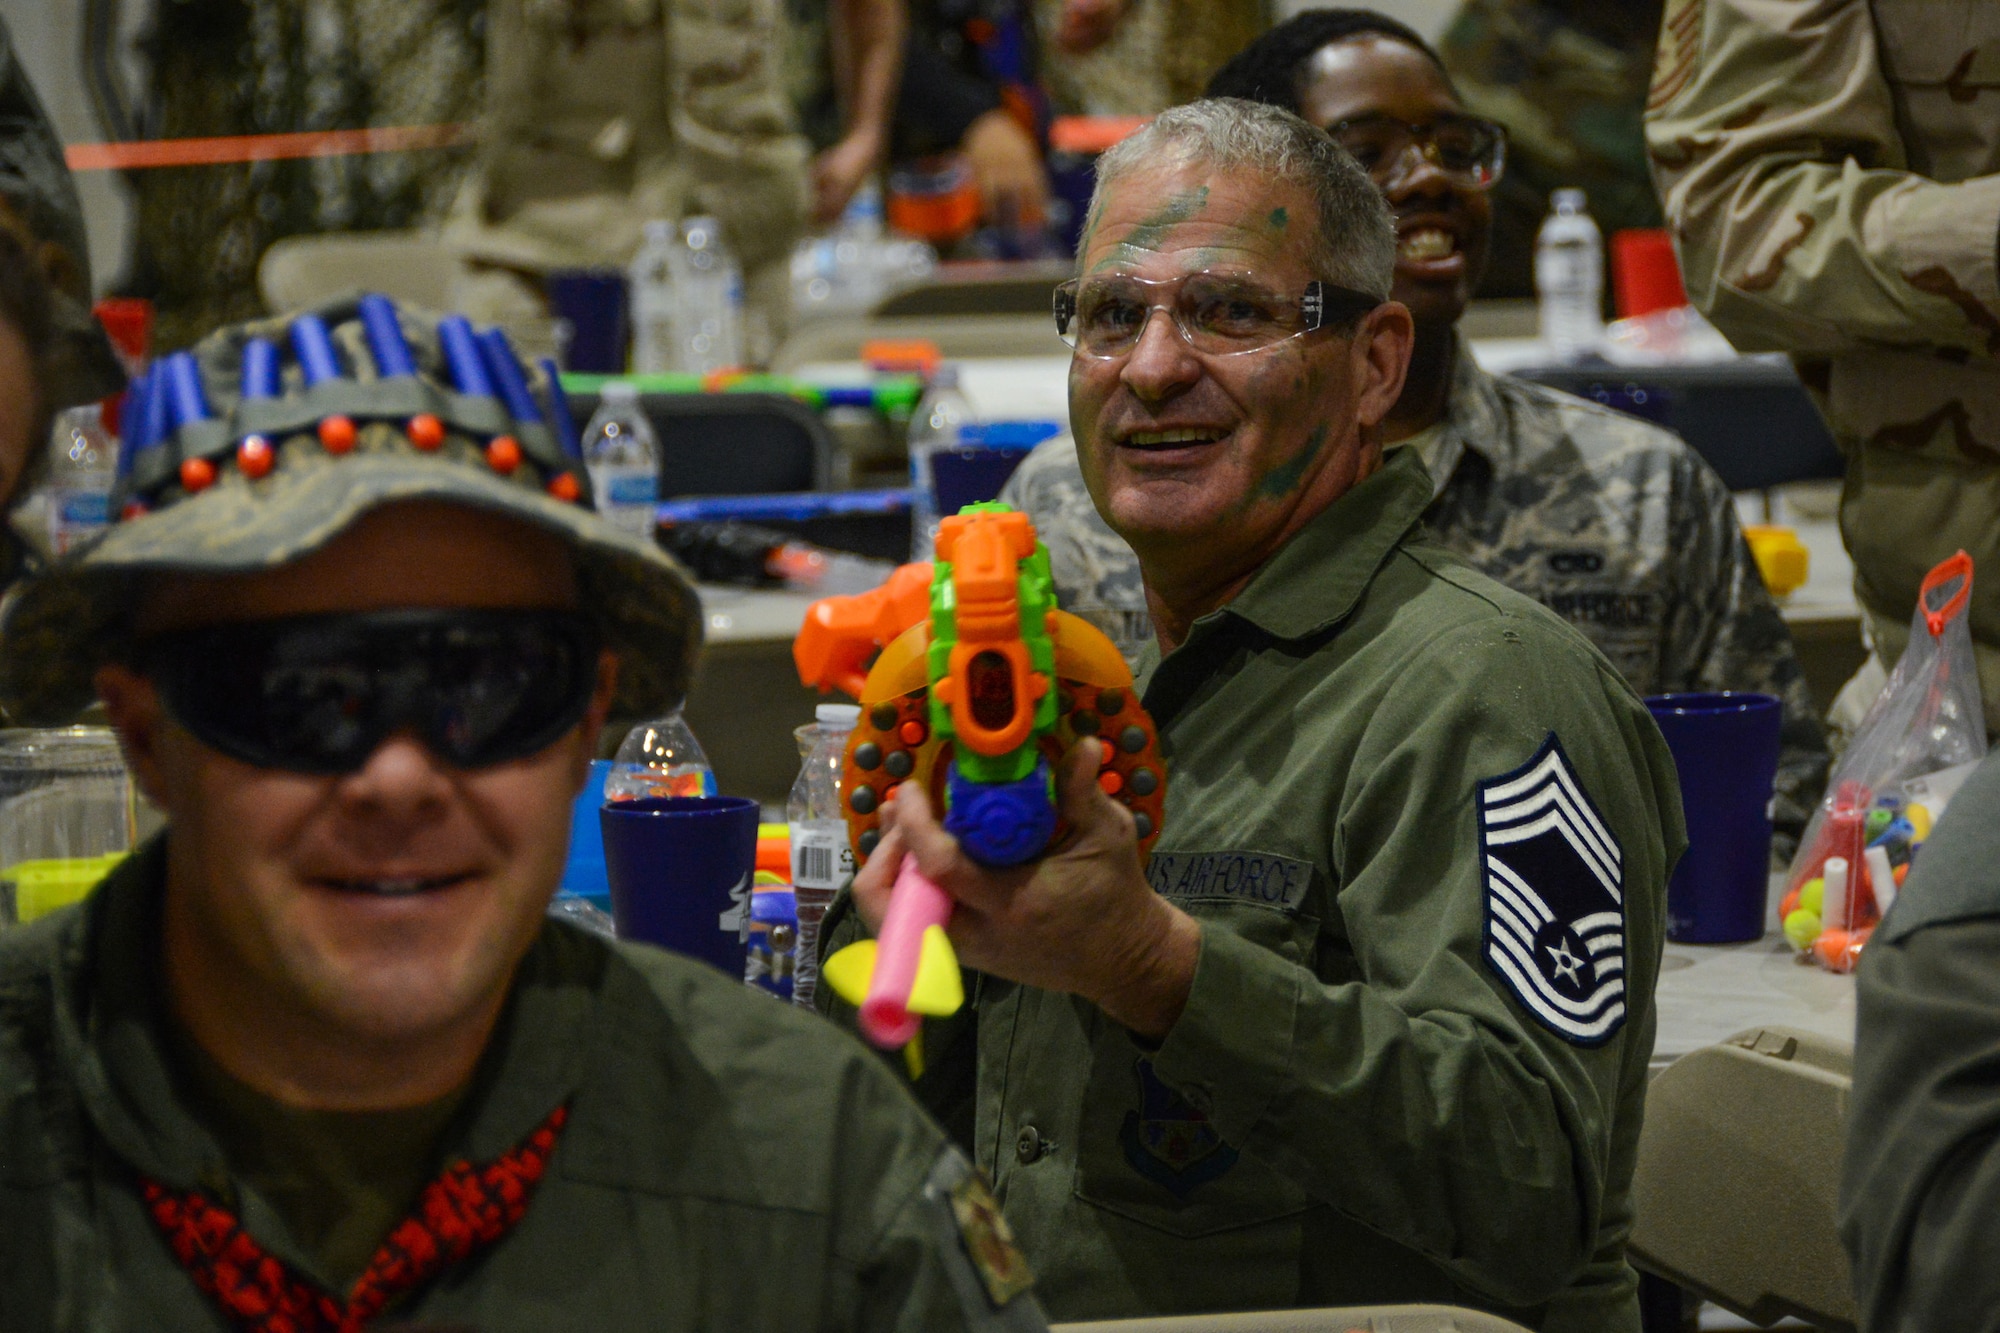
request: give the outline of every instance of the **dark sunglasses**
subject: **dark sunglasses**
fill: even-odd
[[[197,739],[226,755],[259,767],[314,774],[353,773],[393,733],[412,730],[437,757],[459,768],[481,768],[538,753],[577,725],[588,709],[596,684],[599,638],[588,616],[569,611],[438,609],[402,609],[227,623],[149,636],[134,647],[133,666],[155,683],[170,714]]]

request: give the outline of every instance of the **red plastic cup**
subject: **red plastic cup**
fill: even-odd
[[[1663,229],[1629,229],[1616,232],[1612,238],[1612,274],[1617,313],[1622,319],[1688,304],[1669,232]]]

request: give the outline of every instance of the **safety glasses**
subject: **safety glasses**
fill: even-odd
[[[1383,189],[1392,187],[1408,173],[1412,154],[1437,166],[1452,184],[1475,190],[1486,190],[1496,183],[1504,170],[1507,142],[1504,128],[1495,122],[1461,114],[1440,115],[1426,125],[1413,124],[1385,114],[1375,113],[1338,121],[1327,131]]]
[[[150,636],[135,646],[133,665],[153,681],[171,715],[195,737],[216,750],[256,767],[317,774],[353,773],[391,734],[410,730],[440,759],[459,768],[482,768],[535,754],[580,723],[594,692],[600,639],[588,617],[576,612],[450,609],[400,609],[220,624]]]
[[[1054,316],[1060,338],[1080,354],[1105,360],[1126,355],[1135,347],[1155,309],[1166,312],[1182,339],[1196,351],[1213,356],[1231,356],[1260,351],[1274,345],[1346,321],[1381,304],[1381,298],[1320,281],[1307,282],[1302,295],[1287,294],[1253,274],[1204,271],[1169,279],[1147,279],[1113,273],[1068,280],[1054,290]]]

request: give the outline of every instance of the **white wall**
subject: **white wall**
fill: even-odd
[[[1373,3],[1364,3],[1360,0],[1347,0],[1356,7],[1368,8],[1390,15],[1409,25],[1429,40],[1434,41],[1440,36],[1459,8],[1459,0],[1377,0]],[[1323,7],[1340,0],[1273,0],[1276,15],[1282,19],[1308,8]]]

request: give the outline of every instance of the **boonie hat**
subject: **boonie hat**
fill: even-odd
[[[296,315],[231,326],[155,364],[128,397],[111,528],[23,585],[0,621],[0,705],[20,724],[65,722],[92,700],[91,674],[126,646],[142,580],[148,574],[248,572],[285,565],[320,549],[366,514],[388,504],[426,499],[498,511],[565,539],[576,561],[580,604],[621,659],[617,711],[641,716],[661,711],[683,698],[700,637],[701,616],[693,586],[679,566],[652,542],[617,530],[594,512],[574,428],[552,362],[524,369],[500,330],[476,331],[463,317],[420,318],[380,296],[362,296]]]

